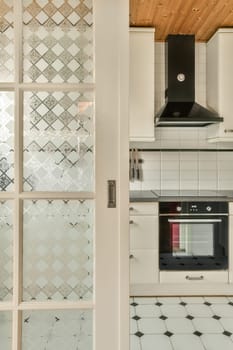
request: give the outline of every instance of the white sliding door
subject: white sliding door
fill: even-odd
[[[121,0],[0,0],[0,255],[0,347],[6,350],[110,350],[128,349],[128,184],[128,4]]]

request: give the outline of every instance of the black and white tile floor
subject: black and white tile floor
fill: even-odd
[[[131,325],[130,334],[130,342],[131,340],[130,350],[228,350],[233,350],[233,297],[136,297],[130,298],[130,318]]]

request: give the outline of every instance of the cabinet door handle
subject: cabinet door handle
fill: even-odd
[[[134,222],[135,221],[131,220],[129,222],[130,225],[134,224]]]
[[[204,276],[200,275],[202,276],[195,276],[197,277],[192,276],[194,277],[190,276],[187,275],[185,278],[188,280],[203,280],[204,278]]]
[[[224,133],[233,133],[233,129],[226,129],[225,128]]]
[[[129,259],[134,259],[134,255],[132,254],[130,254],[129,257]]]
[[[130,206],[129,211],[133,211],[134,209],[135,208],[131,207]]]

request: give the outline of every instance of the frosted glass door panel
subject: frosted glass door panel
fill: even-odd
[[[23,0],[24,8],[23,22],[24,57],[24,82],[38,82],[42,83],[46,82],[67,83],[88,83],[93,82],[93,31],[92,26],[93,22],[92,9],[92,2],[88,0],[67,1]]]
[[[93,287],[93,225],[94,217],[92,201],[72,200],[24,200],[24,225],[23,248],[23,300],[27,301],[34,300],[38,301],[51,300],[91,300]]]
[[[92,348],[93,329],[92,325],[93,319],[92,311],[86,310],[75,310],[70,311],[66,310],[56,310],[54,311],[24,311],[22,317],[22,350],[65,350],[63,349],[72,350],[91,350]]]
[[[10,92],[0,92],[0,191],[12,191],[14,186],[14,93]],[[1,49],[0,54],[1,56]]]
[[[64,92],[26,92],[24,96],[24,191],[93,191],[93,141],[93,97],[92,93]]]
[[[13,0],[0,0],[0,82],[14,82],[14,26],[13,19],[14,21],[13,4]]]
[[[12,348],[12,317],[11,312],[5,311],[1,311],[0,314],[0,348],[3,350],[11,350]]]
[[[13,268],[13,221],[13,203],[10,201],[0,201],[0,272],[0,301],[8,301],[12,300],[13,288],[12,272]]]

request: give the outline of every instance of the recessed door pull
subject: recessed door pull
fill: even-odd
[[[108,203],[107,207],[110,208],[116,208],[116,180],[108,180]]]
[[[185,278],[188,280],[203,280],[204,278],[204,276],[200,275],[202,276],[193,277],[195,276],[191,277],[193,276],[188,276],[188,274]]]

